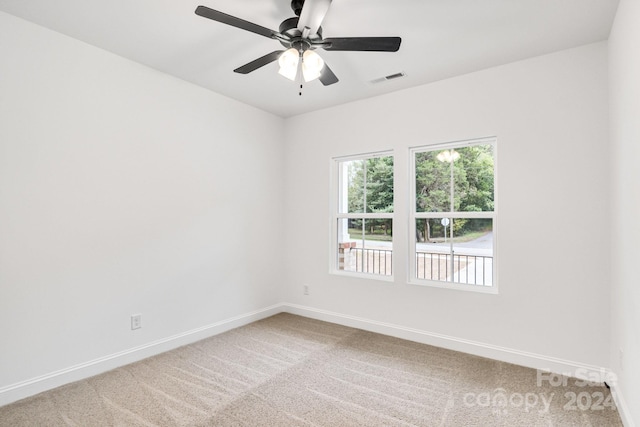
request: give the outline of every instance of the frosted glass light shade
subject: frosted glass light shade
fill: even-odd
[[[278,61],[280,68],[278,73],[291,80],[294,81],[296,77],[300,56],[298,50],[294,48],[291,48],[283,52]]]
[[[320,77],[322,69],[324,66],[324,62],[322,58],[315,52],[311,50],[306,50],[303,55],[302,68],[303,76],[306,83]]]

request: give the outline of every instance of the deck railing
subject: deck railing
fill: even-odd
[[[489,256],[465,254],[456,254],[437,252],[416,252],[415,273],[417,279],[459,283],[486,286],[491,286],[493,282],[493,257]],[[393,256],[393,251],[388,249],[358,248],[353,244],[343,244],[340,253],[340,269],[363,273],[392,276]]]
[[[355,271],[365,273],[385,275],[392,275],[392,257],[393,251],[383,249],[351,248],[350,252],[355,259]]]
[[[453,282],[457,283],[481,285],[491,285],[493,282],[493,257],[489,256],[444,253],[424,252],[416,252],[416,277],[420,279]]]

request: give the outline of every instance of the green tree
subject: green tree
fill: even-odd
[[[494,170],[493,149],[491,145],[478,145],[459,149],[460,156],[459,160],[465,172],[467,184],[466,192],[461,200],[460,207],[460,211],[492,211],[494,208]]]
[[[348,198],[349,212],[384,213],[393,213],[393,156],[377,157],[364,160],[350,161],[347,167],[348,180]],[[366,220],[367,228],[371,234],[380,229],[387,235],[391,230],[392,221],[388,219]],[[353,227],[362,226],[361,220],[351,220]]]
[[[453,211],[459,210],[463,198],[467,191],[468,185],[464,168],[456,162],[439,161],[438,156],[442,151],[430,151],[416,154],[416,208],[418,212],[447,212],[451,210],[451,179],[453,166],[454,200]],[[434,232],[438,229],[438,235],[441,227],[439,220],[425,220],[417,222],[418,236],[418,240],[430,242]],[[457,219],[454,223],[454,230],[465,225]]]
[[[449,211],[450,207],[450,185],[451,179],[449,165],[436,159],[438,152],[423,152],[416,154],[415,162],[416,178],[416,208],[418,212],[440,212]]]
[[[366,198],[367,207],[366,212],[377,213],[388,213],[393,212],[393,170],[394,164],[392,156],[367,159],[366,163],[367,169]]]
[[[349,161],[347,167],[348,191],[348,212],[364,212],[364,160]]]
[[[392,213],[394,209],[393,207],[394,169],[394,160],[392,156],[367,159],[366,203],[367,207],[366,212],[375,213]],[[379,219],[367,221],[370,225],[370,233],[373,234],[376,228],[382,229],[385,236],[391,232],[392,220],[388,219]]]
[[[418,212],[434,212],[489,211],[493,210],[494,185],[493,168],[493,154],[491,145],[477,145],[455,149],[459,157],[452,161],[440,161],[437,156],[443,151],[432,151],[417,153],[415,158],[416,180],[416,208]],[[430,241],[433,233],[440,234],[442,227],[438,219],[425,219],[417,222],[418,239],[422,241]],[[470,221],[458,218],[453,221],[453,233],[458,234],[464,234],[471,224],[483,224],[483,221]],[[452,171],[454,196],[453,207],[451,205],[451,181]]]

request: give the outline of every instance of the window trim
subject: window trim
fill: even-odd
[[[485,137],[441,143],[427,144],[409,147],[409,174],[408,197],[409,201],[408,218],[408,256],[406,260],[407,276],[407,283],[411,285],[490,294],[499,294],[498,267],[498,181],[497,177],[498,163],[497,154],[498,140],[496,136]],[[491,218],[493,234],[493,273],[491,286],[481,286],[423,279],[417,279],[416,274],[416,219],[425,218],[441,218],[447,216],[454,218]],[[483,212],[417,212],[416,205],[416,167],[415,163],[416,153],[461,148],[490,143],[493,147],[494,173],[494,206],[493,211]]]
[[[357,218],[370,219],[386,219],[391,218],[394,224],[394,231],[396,227],[396,193],[394,188],[394,213],[343,213],[339,212],[341,191],[340,163],[355,160],[365,160],[373,158],[389,156],[394,157],[394,185],[396,181],[395,150],[387,150],[342,156],[335,156],[330,159],[330,190],[329,194],[330,198],[329,209],[330,224],[329,273],[333,275],[374,280],[385,282],[395,282],[396,257],[392,257],[392,275],[387,275],[368,273],[356,272],[338,269],[338,255],[337,251],[338,241],[338,220],[357,216]],[[395,240],[392,235],[392,249]]]

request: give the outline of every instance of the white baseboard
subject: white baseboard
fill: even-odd
[[[285,303],[281,306],[283,312],[289,313],[382,334],[421,343],[449,349],[518,365],[575,378],[596,382],[606,382],[611,388],[612,395],[622,421],[625,427],[636,427],[624,398],[617,387],[616,377],[610,370],[605,368],[581,363],[493,345],[411,328],[309,307],[293,304]]]
[[[289,313],[413,341],[541,370],[602,383],[612,377],[609,371],[604,368],[556,358],[458,338],[445,335],[328,311],[294,304],[282,303],[237,316],[166,338],[24,381],[0,388],[0,406],[76,381],[80,380],[198,341],[282,312]],[[611,387],[615,402],[625,427],[635,427],[622,394],[616,388],[615,381],[607,381]]]
[[[603,382],[610,378],[610,372],[605,368],[517,350],[416,329],[328,311],[294,304],[284,303],[282,307],[283,311],[294,314],[395,337],[479,356],[562,375],[597,382]]]
[[[635,427],[636,425],[632,419],[630,413],[629,408],[623,395],[618,388],[615,382],[611,384],[611,392],[622,421],[625,427]]]
[[[277,304],[269,307],[240,315],[169,337],[83,363],[0,388],[0,406],[5,405],[62,385],[77,381],[138,361],[227,331],[282,312],[282,304]]]

